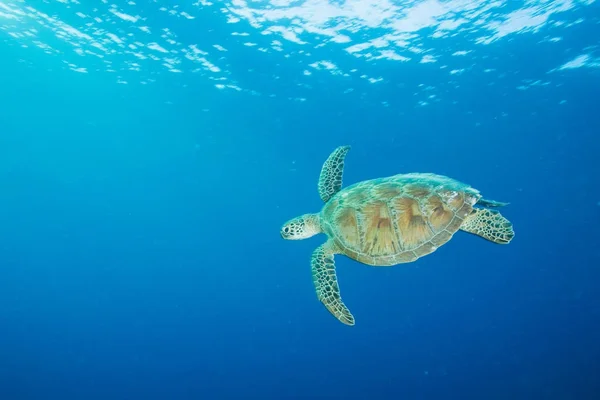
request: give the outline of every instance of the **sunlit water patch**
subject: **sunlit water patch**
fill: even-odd
[[[152,82],[160,72],[181,73],[200,73],[210,79],[218,81],[217,86],[239,89],[228,77],[228,71],[219,64],[219,55],[210,55],[218,52],[218,48],[205,49],[192,42],[180,40],[176,31],[195,19],[191,12],[198,8],[190,4],[190,13],[177,6],[161,6],[153,1],[150,6],[140,7],[133,1],[125,2],[123,6],[112,4],[105,0],[93,2],[81,2],[77,0],[59,0],[54,2],[22,1],[0,1],[0,29],[21,46],[37,48],[49,55],[60,57],[68,69],[79,73],[102,72],[114,73],[119,83],[126,83],[130,80],[141,83]],[[172,21],[159,25],[155,14],[165,13]],[[149,19],[156,22],[150,25]]]
[[[194,74],[212,82],[216,88],[274,95],[270,90],[255,83],[253,74],[269,75],[291,99],[305,101],[318,78],[324,74],[338,77],[345,86],[342,92],[351,94],[361,85],[378,85],[391,83],[415,97],[415,103],[422,106],[441,101],[442,93],[461,86],[471,75],[488,76],[489,83],[514,72],[497,66],[499,44],[517,37],[531,37],[542,46],[560,46],[572,28],[585,23],[599,24],[581,10],[593,8],[594,0],[546,0],[528,1],[506,0],[276,0],[110,1],[85,2],[78,0],[38,1],[26,0],[0,0],[0,29],[4,34],[5,43],[38,50],[59,59],[65,67],[76,73],[112,73],[118,83],[150,83],[169,74]],[[553,74],[581,68],[600,68],[596,43],[590,43],[550,65],[544,65],[538,76],[526,76],[514,85],[515,90],[549,86]],[[285,64],[285,79],[271,66]],[[405,81],[398,81],[389,74],[406,76]],[[417,80],[414,71],[422,71]]]

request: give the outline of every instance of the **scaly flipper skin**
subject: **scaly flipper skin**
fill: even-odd
[[[514,233],[512,223],[502,216],[498,211],[485,209],[474,209],[472,213],[466,217],[460,228],[462,230],[471,233],[498,244],[508,244],[514,238]]]
[[[344,164],[344,160],[346,155],[350,149],[350,146],[340,146],[333,151],[323,165],[319,178],[318,187],[319,194],[323,202],[327,202],[331,197],[341,189],[342,185],[342,179]]]
[[[351,326],[355,324],[355,319],[343,302],[341,298],[335,268],[334,257],[335,251],[333,242],[329,240],[314,251],[312,256],[311,263],[312,276],[318,298],[333,315],[341,322]]]

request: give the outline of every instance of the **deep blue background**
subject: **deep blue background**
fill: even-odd
[[[375,63],[372,70],[388,78],[384,85],[355,82],[357,94],[343,95],[344,79],[319,74],[306,102],[284,101],[294,85],[275,84],[267,72],[274,66],[263,60],[259,71],[238,81],[282,93],[280,99],[219,90],[191,76],[164,75],[153,85],[116,85],[113,76],[46,68],[54,61],[40,57],[32,67],[17,61],[32,51],[4,45],[0,70],[0,374],[0,399],[218,399],[222,398],[465,399],[595,399],[600,397],[600,233],[600,162],[599,72],[593,68],[555,73],[552,86],[517,90],[522,79],[547,73],[542,65],[557,65],[576,55],[569,47],[575,42],[585,43],[598,25],[575,27],[561,49],[551,53],[532,36],[493,45],[487,49],[497,70],[517,71],[490,85],[474,71],[439,102],[421,108],[398,85],[426,78],[445,86],[448,78],[426,65]],[[298,242],[284,242],[277,233],[284,220],[322,207],[316,188],[320,166],[332,149],[341,144],[353,145],[346,162],[345,183],[403,172],[438,172],[472,184],[487,197],[512,203],[501,212],[515,224],[516,239],[502,247],[463,233],[435,253],[416,262],[392,268],[370,268],[340,256],[336,258],[342,295],[358,321],[355,327],[342,326],[317,302],[311,280],[309,262],[311,251],[325,239],[321,236]]]

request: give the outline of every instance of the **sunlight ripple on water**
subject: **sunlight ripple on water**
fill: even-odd
[[[387,81],[386,76],[372,76],[364,72],[369,62],[382,60],[403,65],[411,63],[432,67],[453,81],[476,70],[490,74],[490,81],[503,72],[482,64],[487,46],[518,34],[540,34],[539,41],[548,44],[559,43],[570,28],[585,22],[584,18],[572,19],[570,13],[593,4],[595,0],[539,0],[535,1],[481,0],[423,0],[403,1],[381,0],[274,0],[268,1],[236,0],[221,2],[202,0],[176,5],[171,2],[157,0],[141,6],[132,1],[114,5],[105,0],[91,8],[87,3],[74,0],[43,2],[28,0],[0,0],[0,28],[6,44],[38,49],[50,56],[59,58],[63,66],[77,73],[112,73],[117,83],[153,83],[164,73],[181,74],[194,73],[209,81],[218,89],[259,93],[230,70],[230,54],[235,46],[260,54],[280,54],[282,58],[292,58],[300,66],[297,87],[301,90],[310,89],[314,75],[323,73],[355,78],[368,84],[381,84]],[[560,64],[548,66],[547,72],[600,67],[597,45],[578,49]],[[227,26],[232,40],[218,44],[207,34],[205,13],[209,13],[217,25]],[[435,86],[424,84],[418,105],[441,101]],[[547,85],[549,77],[523,81],[520,90]],[[447,41],[462,38],[462,48],[448,50]],[[354,61],[342,66],[331,61],[344,54]],[[295,100],[305,101],[306,97],[300,95]],[[203,35],[189,35],[196,30]],[[157,13],[166,18],[154,18]]]

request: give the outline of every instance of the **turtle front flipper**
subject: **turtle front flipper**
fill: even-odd
[[[333,242],[331,240],[318,247],[313,253],[311,263],[312,277],[318,298],[333,315],[341,322],[351,326],[355,324],[354,317],[341,299],[335,268]]]
[[[322,200],[326,202],[336,193],[342,188],[342,179],[345,157],[351,146],[340,146],[334,150],[323,164],[319,179],[318,186],[319,194]]]
[[[515,234],[513,228],[512,223],[502,216],[498,211],[486,209],[473,209],[472,213],[466,217],[460,227],[461,230],[471,233],[498,244],[508,244],[513,238]]]

